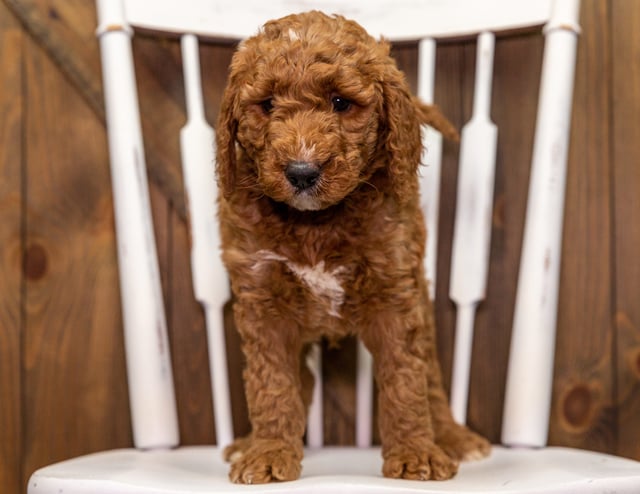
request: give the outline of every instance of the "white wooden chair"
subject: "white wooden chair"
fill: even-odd
[[[356,0],[346,3],[330,0],[219,1],[214,0],[98,0],[99,36],[102,56],[119,253],[120,273],[133,430],[136,448],[97,453],[42,468],[32,475],[27,490],[31,494],[254,492],[434,493],[438,492],[475,493],[640,493],[640,463],[603,454],[546,446],[549,413],[568,136],[576,49],[578,0],[450,0],[446,2],[431,0]],[[227,275],[216,254],[218,236],[213,205],[216,192],[213,168],[213,130],[204,120],[197,45],[198,38],[239,39],[253,34],[266,19],[312,8],[342,13],[359,21],[374,35],[383,34],[392,41],[419,40],[419,95],[428,102],[433,97],[435,39],[479,33],[473,119],[463,129],[451,279],[451,297],[459,307],[452,388],[452,407],[459,422],[465,420],[471,342],[475,307],[485,294],[497,129],[489,117],[493,51],[493,32],[531,25],[544,26],[546,41],[532,169],[504,413],[502,442],[486,460],[463,464],[456,478],[441,483],[382,479],[380,449],[370,447],[372,381],[370,359],[366,351],[359,351],[357,448],[322,448],[320,392],[316,391],[309,421],[308,444],[300,481],[249,487],[230,484],[219,448],[233,440],[222,327],[222,306],[229,297]],[[179,447],[178,426],[154,240],[151,223],[130,39],[136,27],[181,34],[188,120],[181,134],[183,166],[192,224],[194,292],[206,311],[218,447]],[[426,271],[435,280],[435,240],[438,198],[440,142],[437,132],[425,131],[430,165],[423,181],[424,206],[430,231]],[[473,189],[475,204],[464,203]],[[318,374],[319,357],[316,352],[313,364]],[[485,247],[469,252],[468,245]]]

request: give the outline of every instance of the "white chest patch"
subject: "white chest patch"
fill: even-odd
[[[341,317],[339,312],[344,300],[344,296],[345,292],[341,282],[341,276],[346,270],[345,266],[337,267],[329,271],[325,267],[325,262],[322,261],[312,266],[295,263],[285,257],[268,250],[261,250],[256,253],[256,259],[252,268],[256,270],[260,269],[265,263],[275,261],[284,263],[291,272],[303,283],[308,287],[312,294],[323,301],[328,303],[329,310],[329,314],[336,317]]]

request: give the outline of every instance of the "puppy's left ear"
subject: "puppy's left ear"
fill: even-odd
[[[424,103],[414,96],[414,101],[419,117],[421,123],[426,124],[437,130],[446,138],[455,142],[459,142],[460,136],[457,130],[454,126],[443,114],[437,106]]]
[[[231,195],[235,186],[236,178],[236,138],[238,125],[238,121],[235,115],[235,111],[237,91],[234,89],[233,84],[229,84],[224,92],[216,127],[216,169],[218,184],[224,197],[227,198]]]
[[[383,145],[389,159],[388,170],[393,192],[401,203],[406,201],[407,197],[414,197],[417,192],[417,182],[415,178],[420,161],[422,148],[420,133],[421,118],[403,74],[391,60],[386,68],[382,83],[383,97],[383,118],[382,127],[387,131],[382,134],[384,141]]]
[[[456,129],[440,111],[437,106],[426,104],[411,94],[409,87],[402,72],[393,64],[388,64],[383,84],[384,124],[387,130],[385,137],[385,148],[389,157],[389,172],[393,189],[400,202],[414,194],[417,187],[416,177],[422,154],[421,125],[426,124],[441,132],[445,138],[455,141],[459,141],[459,135]]]

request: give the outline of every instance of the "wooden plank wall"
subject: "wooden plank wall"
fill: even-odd
[[[2,0],[0,10],[0,492],[23,492],[29,475],[41,465],[91,451],[131,445],[110,184],[93,2],[86,0]],[[633,0],[583,0],[567,192],[567,207],[550,442],[640,458],[640,264],[637,260],[640,237],[640,68],[640,3]],[[134,42],[155,224],[174,361],[182,438],[185,445],[215,442],[202,315],[191,293],[187,227],[178,162],[177,133],[185,118],[178,43],[139,36]],[[478,310],[469,413],[470,424],[496,442],[499,438],[503,390],[521,240],[542,40],[527,34],[497,40],[492,117],[500,127],[488,299]],[[351,444],[354,436],[353,339],[336,349],[325,349],[325,440],[331,444]],[[453,341],[454,309],[447,297],[458,145],[445,143],[437,295],[440,354],[448,383]],[[443,45],[438,52],[436,101],[460,128],[470,116],[475,47],[470,41]],[[214,122],[233,47],[218,45],[201,48],[208,116]],[[236,429],[240,434],[248,430],[240,377],[242,361],[230,319],[228,334]],[[394,54],[414,85],[416,46],[397,46]]]
[[[19,25],[9,13],[4,5],[0,4],[0,92],[0,390],[0,491],[5,492],[20,492],[23,462],[22,438],[23,418],[21,411],[21,362],[22,358],[21,332],[23,325],[21,264],[23,237],[21,217],[23,213],[23,193],[21,165],[23,161],[23,93],[23,77],[21,61],[25,38]]]
[[[640,305],[637,298],[640,293],[640,264],[638,260],[640,241],[640,156],[638,152],[640,140],[640,33],[629,20],[640,19],[640,3],[632,1],[620,2],[612,1],[610,13],[611,25],[616,27],[610,33],[611,52],[610,121],[611,145],[613,212],[614,225],[612,265],[615,283],[611,288],[613,293],[615,338],[612,350],[614,358],[613,370],[617,387],[617,392],[614,403],[617,413],[614,419],[618,430],[616,449],[621,455],[640,458],[640,325]]]

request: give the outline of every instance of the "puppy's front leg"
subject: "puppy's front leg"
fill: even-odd
[[[362,338],[374,357],[376,377],[379,393],[379,425],[382,443],[383,473],[386,477],[420,480],[441,480],[451,478],[457,471],[457,462],[448,456],[435,442],[428,398],[428,365],[423,350],[416,347],[416,342],[424,339],[425,327],[419,311],[415,310],[410,314],[395,314],[389,311],[382,312],[376,316]]]
[[[235,307],[236,323],[243,339],[243,349],[246,359],[246,367],[244,375],[247,401],[252,429],[250,436],[240,441],[232,457],[230,478],[233,482],[249,484],[298,479],[300,474],[303,451],[302,437],[305,425],[304,407],[301,395],[299,371],[300,349],[296,324],[276,320],[254,302],[249,304],[238,301]]]

